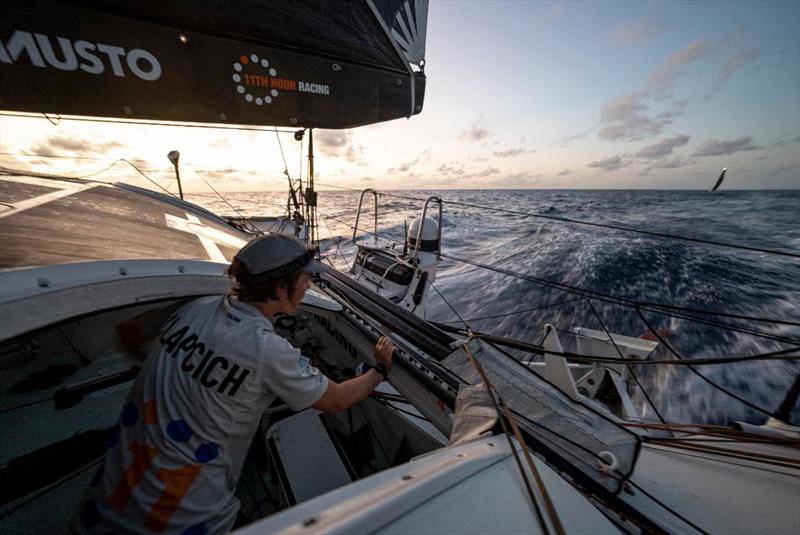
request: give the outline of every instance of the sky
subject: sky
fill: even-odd
[[[429,8],[424,109],[417,116],[349,130],[315,130],[315,171],[319,190],[329,186],[388,189],[657,189],[710,188],[724,166],[728,168],[724,189],[800,189],[800,2],[624,2],[432,1]],[[180,150],[184,191],[209,192],[208,181],[219,191],[281,190],[286,185],[282,147],[290,175],[298,176],[302,159],[298,144],[287,134],[279,147],[274,132],[91,123],[39,116],[25,118],[0,116],[0,165],[112,181],[122,180],[155,187],[119,158],[128,159],[160,186],[176,190],[167,151]]]

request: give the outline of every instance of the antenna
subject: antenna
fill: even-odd
[[[182,187],[180,178],[178,161],[179,163],[180,154],[178,150],[173,150],[168,153],[167,157],[173,165],[175,169],[176,177],[179,189],[179,195],[182,200],[183,198]]]

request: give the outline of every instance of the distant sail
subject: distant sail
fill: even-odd
[[[717,181],[713,187],[710,190],[712,193],[718,189],[721,185],[724,179],[726,174],[727,168],[723,168],[723,169]]]
[[[424,66],[428,0],[171,0],[151,3],[137,0],[30,0],[4,3],[0,26],[0,101],[3,110],[150,120],[326,128],[346,128],[413,116],[422,110],[426,81]]]

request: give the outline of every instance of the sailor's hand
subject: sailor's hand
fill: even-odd
[[[386,366],[387,371],[392,368],[393,353],[396,347],[390,339],[382,335],[377,342],[374,348],[374,355],[377,362],[382,363]]]

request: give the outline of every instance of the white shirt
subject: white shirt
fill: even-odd
[[[111,438],[106,456],[85,497],[74,523],[79,532],[105,532],[201,534],[224,533],[231,529],[240,506],[233,493],[262,413],[278,396],[294,410],[303,410],[317,401],[327,389],[327,379],[295,348],[276,333],[267,318],[255,308],[232,297],[212,297],[197,299],[180,308],[165,324],[133,386]]]

